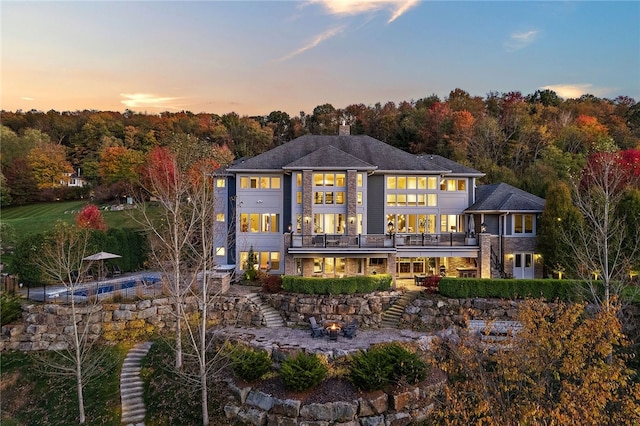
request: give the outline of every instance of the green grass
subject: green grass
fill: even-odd
[[[11,207],[3,208],[0,217],[0,223],[9,225],[17,237],[25,236],[43,232],[52,229],[57,221],[62,221],[70,223],[74,222],[75,216],[83,207],[90,203],[86,201],[82,200],[80,201],[72,201],[32,204],[33,205]],[[135,227],[138,225],[131,219],[130,210],[118,211],[108,211],[102,210],[104,219],[108,227],[115,228],[122,228]]]
[[[75,381],[74,377],[62,377],[49,375],[42,373],[42,355],[21,352],[2,353],[0,360],[0,379],[2,390],[0,423],[4,425],[39,425],[64,426],[78,423],[78,408]],[[108,351],[108,355],[95,378],[84,387],[86,424],[120,426],[120,413],[119,380],[120,368],[128,348],[121,346],[103,348]]]

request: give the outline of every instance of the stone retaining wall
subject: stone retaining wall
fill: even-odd
[[[394,393],[386,393],[381,391],[365,394],[356,400],[306,404],[294,399],[280,399],[249,387],[239,387],[232,381],[227,382],[234,400],[225,405],[224,410],[226,417],[231,420],[242,424],[258,426],[271,425],[330,425],[353,426],[403,426],[427,421],[434,408],[433,400],[445,381],[444,373],[439,381],[429,385],[410,387]]]
[[[80,329],[88,328],[88,339],[93,340],[100,338],[110,341],[126,338],[133,339],[142,335],[151,335],[158,332],[175,330],[176,325],[175,308],[170,298],[165,297],[125,303],[103,303],[87,306],[76,306],[76,315]],[[50,304],[25,304],[23,308],[22,321],[15,324],[3,326],[0,338],[0,350],[61,350],[68,347],[73,333],[73,317],[70,305]],[[219,296],[208,312],[213,324],[221,325],[258,326],[263,325],[263,317],[256,305],[240,296]],[[190,313],[197,312],[197,300],[189,297],[184,306],[184,311]]]
[[[401,291],[393,291],[377,292],[366,294],[344,295],[314,295],[283,293],[262,295],[263,299],[280,313],[289,326],[309,327],[309,316],[315,316],[317,320],[329,320],[344,321],[358,319],[361,326],[369,328],[380,328],[382,313],[392,305],[403,295]]]

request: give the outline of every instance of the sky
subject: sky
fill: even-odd
[[[71,111],[89,109],[115,111],[131,110],[153,114],[165,111],[183,111],[247,115],[267,115],[273,111],[284,111],[290,115],[311,114],[316,106],[330,102],[336,109],[359,103],[369,106],[377,103],[413,101],[435,94],[444,100],[457,87],[474,96],[518,91],[525,95],[549,88],[565,99],[588,94],[611,99],[621,95],[640,100],[640,1],[580,1],[576,2],[509,1],[329,0],[271,1],[28,1],[1,0],[1,42],[0,107],[5,110]]]

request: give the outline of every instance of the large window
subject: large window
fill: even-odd
[[[443,191],[466,191],[466,179],[442,179],[440,183],[440,189]]]
[[[275,233],[279,232],[279,214],[275,213],[242,213],[240,216],[240,232],[263,233]]]
[[[389,214],[386,216],[387,224],[387,232],[412,233],[436,233],[436,221],[437,215],[433,214]]]
[[[345,272],[345,258],[314,258],[314,273],[319,274],[321,273],[327,275],[343,275]]]
[[[314,173],[313,177],[314,179],[314,186],[329,186],[346,187],[346,175],[343,173]]]
[[[345,192],[341,191],[314,191],[314,204],[324,204],[328,205],[339,204],[345,204]]]
[[[256,258],[257,263],[252,266],[256,269],[269,270],[280,270],[280,252],[258,251],[254,251]],[[240,263],[242,268],[246,268],[246,264],[248,259],[248,252],[244,251],[240,251]]]
[[[438,200],[436,192],[430,193],[428,191],[435,191],[437,180],[435,177],[415,176],[387,176],[386,181],[386,186],[387,192],[386,205],[393,207],[403,207],[407,206],[412,207],[422,206],[437,207]]]
[[[513,234],[535,234],[535,222],[533,214],[513,214]]]
[[[341,213],[335,214],[331,213],[329,214],[314,214],[313,218],[314,222],[314,233],[319,234],[345,234],[346,215]]]
[[[240,189],[280,189],[281,183],[280,177],[274,176],[271,177],[267,176],[253,177],[245,176],[240,176]]]
[[[446,215],[444,214],[440,216],[440,232],[459,232],[463,230],[461,222],[461,217],[457,215]]]

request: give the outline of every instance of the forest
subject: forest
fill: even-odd
[[[366,134],[405,151],[417,154],[436,153],[486,173],[481,183],[506,182],[542,197],[559,181],[565,180],[583,168],[589,155],[598,152],[628,151],[634,154],[640,149],[640,103],[624,95],[611,100],[586,94],[576,99],[563,99],[549,89],[526,95],[516,91],[505,93],[490,92],[485,97],[473,96],[458,87],[443,99],[433,95],[416,100],[371,105],[353,104],[339,109],[330,104],[317,105],[310,115],[302,111],[295,117],[281,111],[274,111],[264,116],[240,116],[234,112],[223,114],[180,112],[164,112],[152,115],[127,110],[120,112],[87,110],[79,111],[1,111],[0,182],[0,202],[2,206],[91,196],[98,201],[112,201],[125,195],[137,179],[139,166],[153,147],[169,144],[177,137],[186,134],[228,150],[234,158],[251,157],[305,134],[337,134],[339,125],[343,122],[351,126],[351,134]],[[91,184],[84,188],[70,188],[60,184],[73,172]]]

